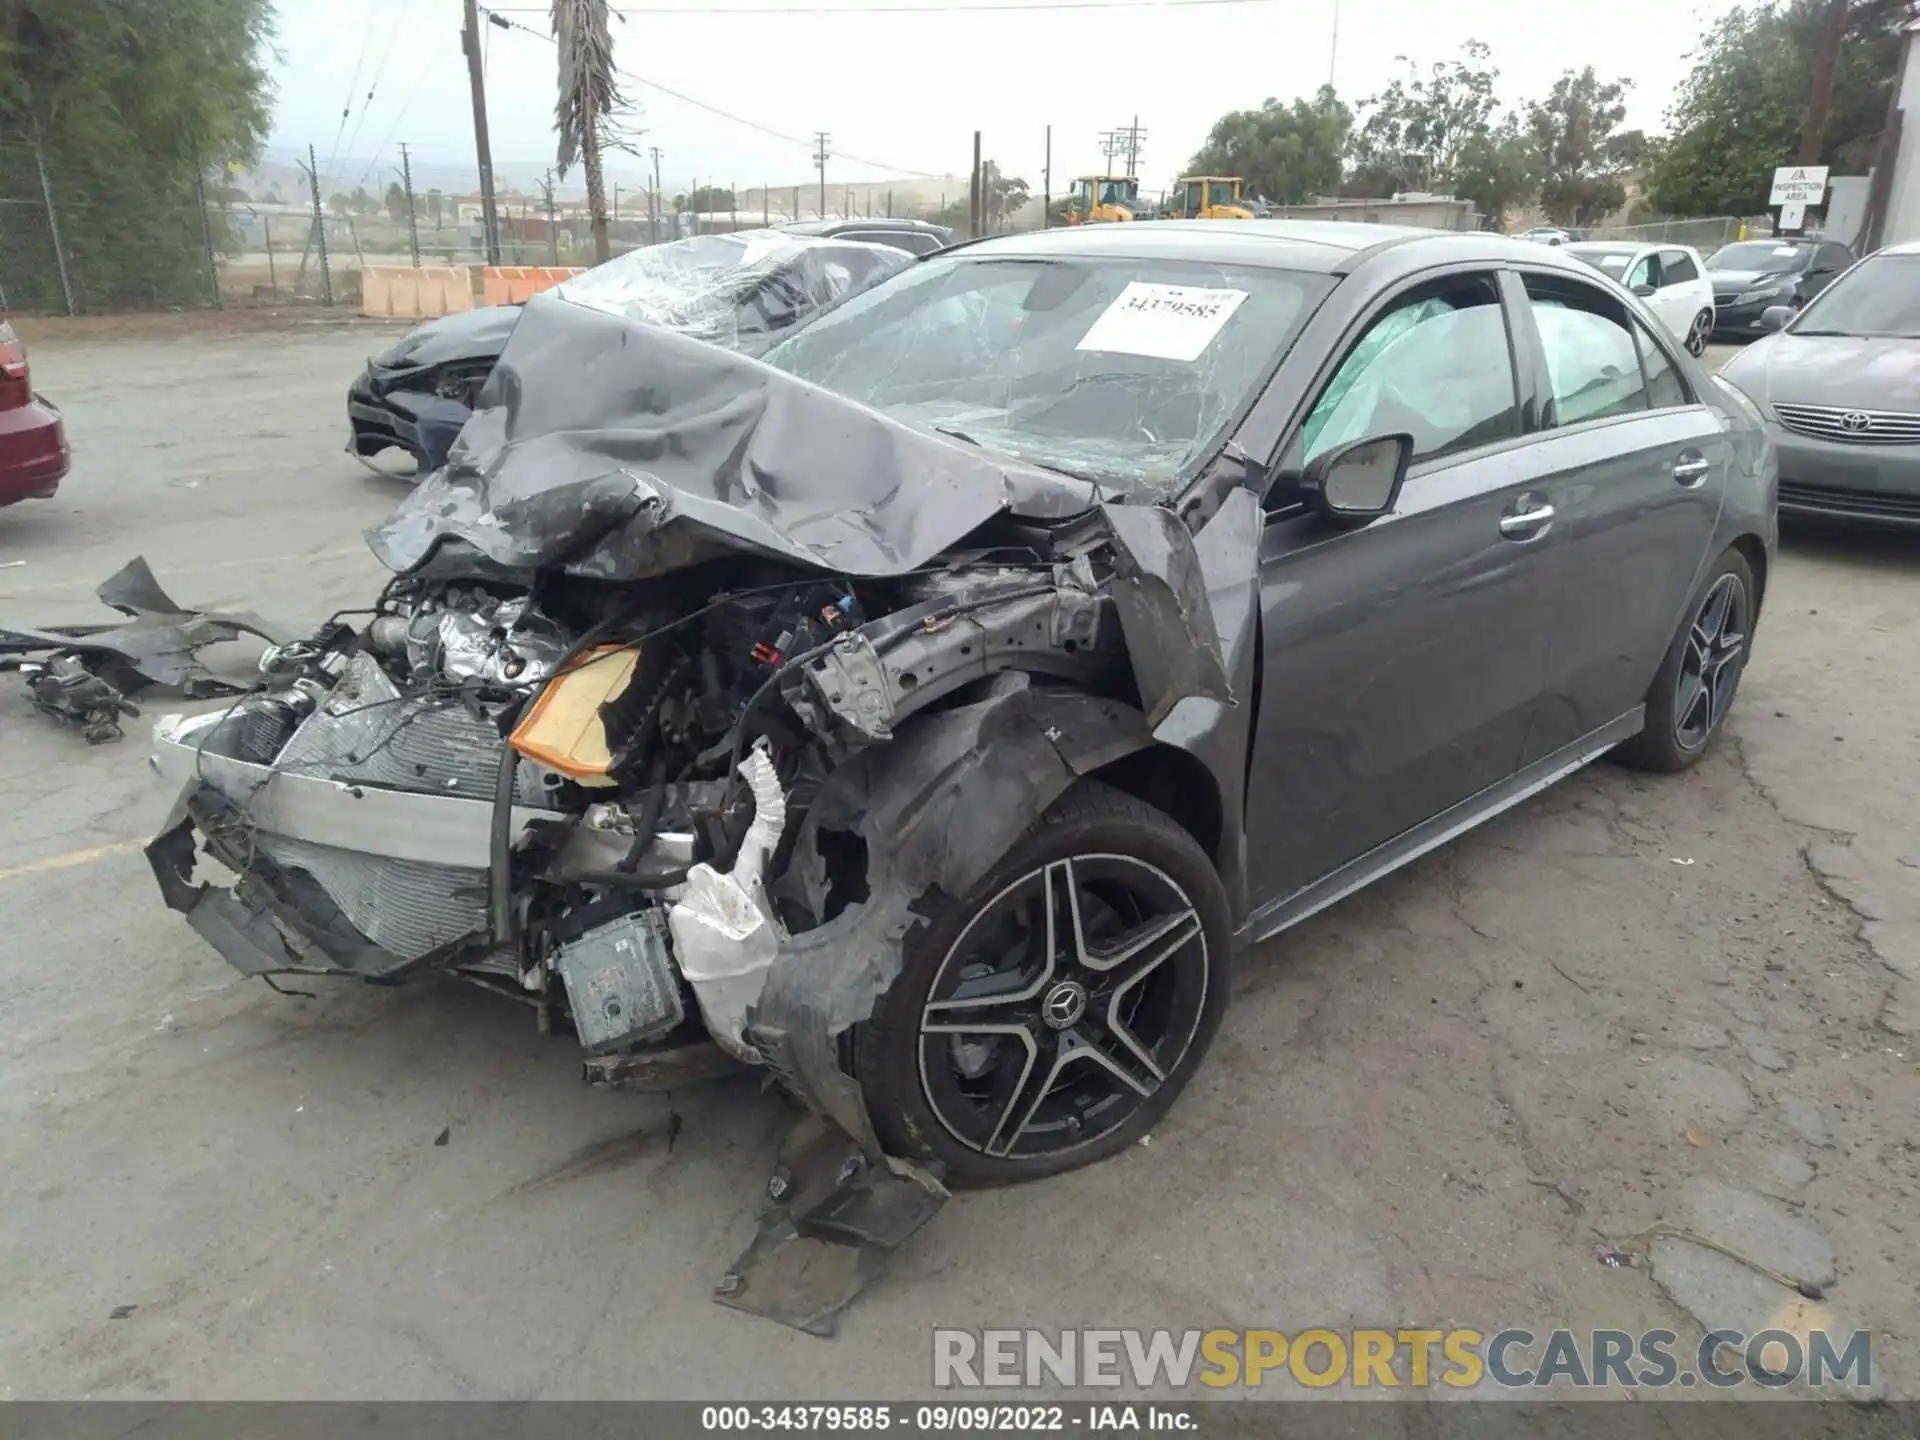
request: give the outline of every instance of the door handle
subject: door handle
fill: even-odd
[[[1540,504],[1529,509],[1501,516],[1499,520],[1499,531],[1504,537],[1522,539],[1531,538],[1544,528],[1555,516],[1555,508],[1548,504]]]
[[[1688,452],[1675,462],[1672,473],[1676,481],[1683,485],[1692,486],[1701,482],[1710,470],[1710,462],[1703,456],[1695,452]]]

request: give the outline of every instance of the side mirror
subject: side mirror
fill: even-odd
[[[1397,501],[1413,454],[1414,438],[1409,434],[1397,433],[1360,440],[1320,454],[1308,463],[1299,480],[1299,492],[1321,517],[1341,528],[1356,528],[1392,511]]]
[[[1656,294],[1657,288],[1650,283],[1642,282],[1631,287],[1634,294],[1641,297],[1648,297]]]
[[[1783,329],[1792,319],[1795,313],[1791,306],[1784,305],[1773,305],[1765,308],[1760,315],[1760,328],[1767,332],[1775,332]]]

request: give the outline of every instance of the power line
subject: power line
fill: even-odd
[[[791,135],[708,103],[663,84],[623,68],[616,67],[616,74],[621,78],[658,91],[696,108],[782,141],[814,151],[817,140]],[[941,173],[896,166],[863,158],[841,150],[835,157],[869,168],[914,178],[945,179]],[[516,21],[505,18],[508,11],[503,7],[479,8],[498,27],[519,30],[554,44],[552,36]],[[544,13],[521,8],[514,13]],[[1232,0],[1232,3],[1253,3],[1253,0]]]

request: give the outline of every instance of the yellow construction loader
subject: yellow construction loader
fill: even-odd
[[[1180,178],[1174,213],[1184,219],[1253,219],[1255,211],[1243,201],[1243,181],[1241,177],[1189,176]]]
[[[1077,177],[1068,199],[1066,218],[1068,224],[1103,222],[1129,222],[1147,217],[1150,212],[1138,199],[1138,177],[1098,175]]]

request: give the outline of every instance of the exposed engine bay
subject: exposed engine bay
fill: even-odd
[[[148,855],[168,904],[239,971],[251,975],[344,975],[387,985],[439,969],[530,1003],[543,1027],[574,1033],[590,1082],[662,1090],[741,1064],[763,1065],[814,1117],[783,1159],[759,1237],[719,1288],[722,1301],[825,1334],[886,1253],[924,1224],[946,1196],[938,1175],[881,1149],[852,1071],[851,1039],[900,972],[905,941],[930,902],[963,896],[1074,781],[1152,747],[1185,748],[1239,793],[1246,723],[1232,696],[1250,666],[1257,507],[1244,491],[1196,538],[1168,507],[1098,503],[1086,486],[988,461],[722,351],[668,334],[630,363],[603,409],[633,427],[634,364],[668,364],[657,393],[692,404],[646,469],[619,464],[635,432],[581,426],[591,380],[514,363],[551,352],[556,328],[621,322],[535,301],[509,347],[454,455],[370,540],[396,573],[374,605],[262,656],[260,688],[225,709],[156,725],[155,765],[179,796]],[[810,1266],[800,1239],[858,1249],[848,1267]],[[823,507],[809,492],[829,484],[857,504]]]

